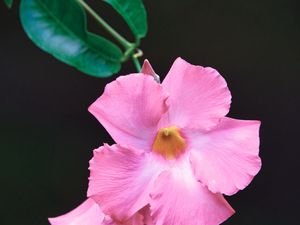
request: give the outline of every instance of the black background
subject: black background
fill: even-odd
[[[300,0],[204,0],[145,0],[149,21],[149,34],[142,42],[141,47],[157,72],[164,77],[176,57],[180,56],[194,64],[213,67],[219,70],[227,81],[233,96],[233,100],[230,117],[244,119],[258,119],[262,120],[261,137],[261,155],[263,162],[262,170],[245,190],[227,198],[237,213],[223,224],[232,225],[289,225],[300,224],[299,217],[300,202],[299,171],[300,167],[299,130],[300,34]],[[0,6],[0,128],[1,213],[0,225],[46,225],[48,216],[57,216],[74,208],[84,200],[87,187],[88,169],[88,161],[92,156],[92,150],[104,142],[113,143],[101,125],[87,112],[87,108],[103,91],[105,84],[116,78],[100,79],[87,76],[60,62],[40,50],[27,38],[20,25],[17,5],[11,10],[7,10],[1,1]],[[89,2],[98,8],[98,12],[119,30],[130,38],[132,38],[120,17],[102,2],[94,0]],[[119,75],[136,71],[133,64],[129,61],[123,67]],[[103,33],[100,27],[91,22],[89,27]]]

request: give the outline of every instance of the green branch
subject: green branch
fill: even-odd
[[[137,59],[142,56],[143,52],[139,49],[138,49],[137,53],[134,53],[139,45],[141,40],[137,39],[135,43],[132,43],[127,40],[121,35],[113,28],[102,18],[83,0],[75,0],[99,23],[110,35],[112,35],[125,49],[125,50],[122,61],[123,62],[127,61],[131,57],[133,61],[136,68],[139,73],[141,69],[140,61]]]
[[[128,41],[122,36],[113,28],[102,18],[83,0],[77,0],[78,3],[94,18],[101,26],[117,40],[125,49],[133,48],[132,47],[134,44]]]

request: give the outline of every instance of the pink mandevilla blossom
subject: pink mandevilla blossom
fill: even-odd
[[[261,168],[261,161],[258,155],[259,151],[259,121],[239,120],[225,117],[229,110],[231,101],[231,94],[223,77],[215,69],[191,65],[179,57],[174,63],[161,85],[155,81],[156,76],[150,64],[146,62],[141,73],[122,76],[106,86],[104,93],[90,106],[89,111],[94,115],[110,134],[117,144],[110,146],[106,144],[94,151],[94,156],[90,162],[90,172],[88,196],[100,204],[103,212],[120,221],[126,221],[146,205],[150,205],[151,216],[155,225],[213,225],[220,224],[232,215],[234,211],[224,198],[223,194],[231,196],[248,185]]]
[[[134,224],[132,218],[142,218],[142,224],[169,225],[213,225],[220,224],[231,216],[234,212],[223,196],[234,194],[248,185],[261,168],[261,161],[258,155],[259,151],[259,121],[241,120],[225,117],[229,110],[231,101],[231,94],[224,79],[215,69],[192,65],[178,57],[161,85],[158,78],[148,61],[144,63],[141,73],[122,76],[115,81],[107,85],[103,95],[90,106],[89,110],[100,122],[110,134],[117,144],[110,146],[106,144],[94,151],[94,156],[90,162],[90,173],[88,195],[88,206],[79,206],[79,212],[75,216],[70,213],[59,218],[62,222],[64,218],[70,219],[70,223],[55,223],[55,219],[50,220],[53,225],[79,224],[86,225],[96,225],[105,224],[105,218],[109,218],[111,222],[116,221],[126,224]],[[81,222],[71,223],[77,216]]]

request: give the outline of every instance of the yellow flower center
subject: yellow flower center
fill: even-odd
[[[180,129],[175,126],[170,126],[172,127],[163,128],[159,130],[153,143],[153,144],[152,148],[154,152],[158,153],[165,157],[167,159],[173,159],[179,157],[185,150],[186,144],[185,140],[180,133]]]

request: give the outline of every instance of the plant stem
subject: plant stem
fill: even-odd
[[[137,70],[137,72],[140,72],[141,70],[141,66],[139,61],[138,58],[137,58],[133,56],[132,59]]]
[[[92,17],[109,33],[126,49],[132,48],[132,47],[134,44],[128,41],[122,36],[113,28],[102,18],[83,0],[77,0],[77,1]]]
[[[125,48],[124,58],[125,62],[132,54],[132,59],[137,70],[139,73],[141,70],[141,66],[138,57],[141,57],[143,54],[141,50],[134,54],[133,53],[138,46],[139,44],[140,39],[137,39],[135,43],[132,43],[128,41],[122,36],[113,28],[102,18],[83,0],[77,0],[77,1],[93,18],[109,33]]]
[[[137,49],[137,52],[136,53],[132,55],[132,59],[135,65],[138,72],[142,71],[141,70],[141,66],[139,61],[138,58],[143,56],[143,51],[141,49]]]

